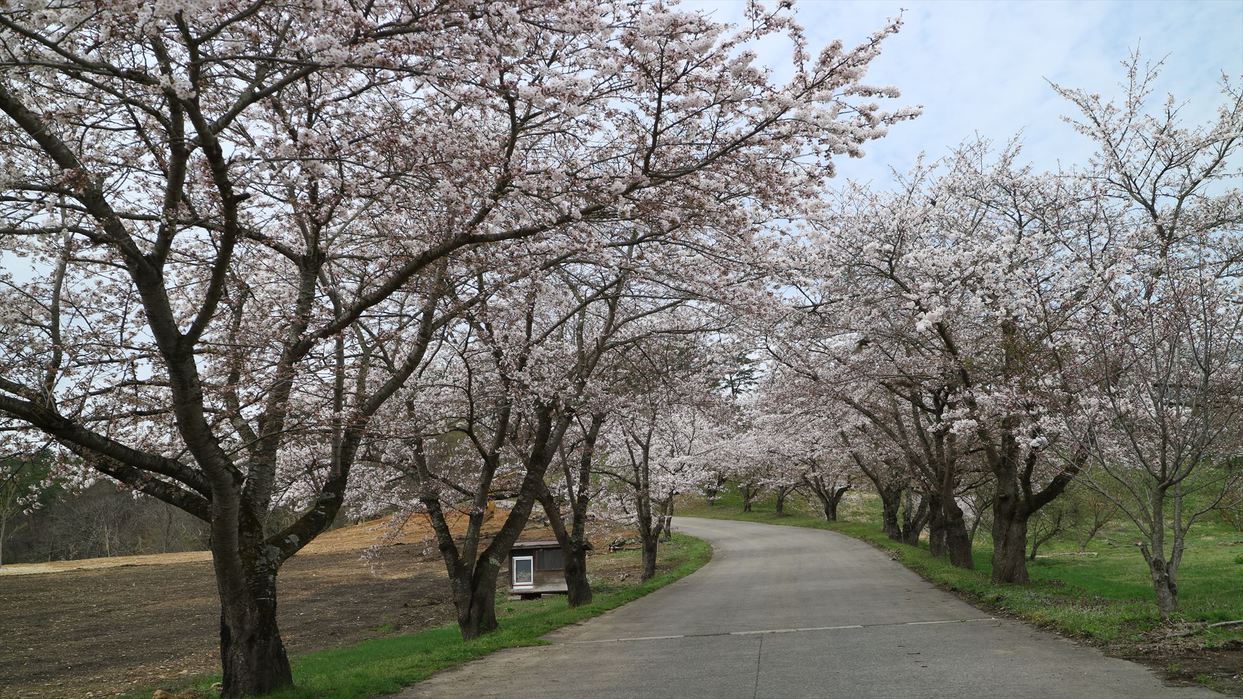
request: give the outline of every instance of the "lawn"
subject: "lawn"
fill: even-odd
[[[439,671],[486,655],[499,649],[546,644],[540,637],[558,628],[596,616],[649,593],[695,571],[711,558],[711,548],[706,542],[684,535],[675,535],[672,541],[661,547],[661,566],[656,577],[642,584],[636,579],[595,587],[593,604],[570,609],[562,596],[530,601],[510,601],[501,596],[497,601],[500,630],[473,641],[463,641],[455,624],[411,634],[377,638],[338,648],[292,657],[296,688],[268,696],[274,699],[361,699],[396,692]],[[210,686],[219,681],[219,676],[200,677],[191,684],[199,696],[213,696]],[[153,692],[147,691],[127,695],[133,699],[150,697]],[[615,555],[639,557],[639,551],[626,551]]]
[[[1058,538],[1041,548],[1041,556],[1028,564],[1032,582],[1026,585],[994,585],[990,580],[991,541],[984,530],[977,535],[974,551],[975,570],[958,569],[930,555],[925,547],[915,548],[889,540],[880,529],[879,502],[865,493],[843,504],[840,522],[825,522],[808,503],[788,499],[784,516],[775,514],[772,499],[755,501],[752,513],[742,513],[741,498],[731,489],[712,506],[700,499],[683,501],[677,514],[827,529],[862,539],[892,554],[894,558],[932,582],[984,608],[1006,614],[1098,644],[1113,654],[1144,660],[1178,678],[1197,680],[1232,693],[1243,693],[1243,628],[1221,629],[1178,635],[1195,629],[1189,622],[1213,622],[1243,619],[1243,534],[1216,520],[1207,520],[1192,530],[1180,575],[1180,612],[1172,625],[1161,625],[1144,563],[1135,546],[1135,532],[1120,520],[1101,532],[1080,556],[1076,542]]]

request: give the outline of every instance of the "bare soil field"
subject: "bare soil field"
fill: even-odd
[[[0,627],[5,635],[0,651],[0,698],[76,699],[113,696],[174,678],[217,671],[218,607],[210,560],[207,552],[196,552],[6,567],[0,582]],[[328,532],[284,565],[279,578],[281,631],[290,653],[304,653],[387,634],[406,633],[451,622],[455,618],[443,565],[436,552],[425,548],[426,526],[408,526],[401,537],[376,548],[387,532],[383,524],[365,523]],[[594,580],[637,575],[634,556],[612,556],[600,551],[591,561]],[[523,538],[551,538],[551,531],[528,530]]]

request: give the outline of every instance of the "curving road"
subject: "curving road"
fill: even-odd
[[[1168,688],[1142,666],[1116,659],[1016,621],[996,619],[929,584],[868,544],[828,531],[729,521],[681,518],[676,529],[712,542],[714,559],[696,573],[610,613],[549,635],[550,646],[507,650],[435,676],[398,696],[403,697],[700,697],[709,698],[802,697],[881,698],[920,697],[1163,698],[1220,696],[1203,688]]]

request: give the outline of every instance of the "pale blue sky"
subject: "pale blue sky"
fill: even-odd
[[[1000,144],[1022,130],[1026,157],[1040,167],[1081,162],[1088,156],[1088,143],[1059,118],[1072,113],[1069,105],[1052,91],[1046,80],[1110,95],[1119,94],[1118,82],[1125,77],[1119,63],[1137,45],[1147,59],[1166,59],[1159,90],[1189,102],[1185,114],[1209,118],[1219,103],[1218,82],[1223,71],[1237,80],[1243,77],[1243,0],[1213,0],[1198,2],[1030,1],[1022,2],[875,0],[864,2],[801,0],[794,7],[815,48],[840,38],[847,47],[855,45],[905,7],[905,27],[889,40],[868,76],[869,83],[894,85],[903,92],[902,103],[924,105],[925,114],[915,121],[894,127],[887,138],[870,146],[866,159],[839,162],[839,176],[884,183],[890,167],[907,170],[921,150],[935,157],[977,133]],[[708,10],[721,20],[740,20],[745,0],[686,0],[683,7]],[[773,42],[760,53],[780,78],[789,73],[788,49]]]

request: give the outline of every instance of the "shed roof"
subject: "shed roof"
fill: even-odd
[[[555,540],[535,540],[533,541],[520,541],[513,544],[512,549],[516,550],[529,549],[554,548],[560,548],[559,542]]]
[[[559,542],[555,540],[532,540],[530,541],[517,541],[511,548],[511,550],[526,550],[550,548],[560,548]],[[594,550],[594,548],[589,542],[584,545],[584,550]]]

